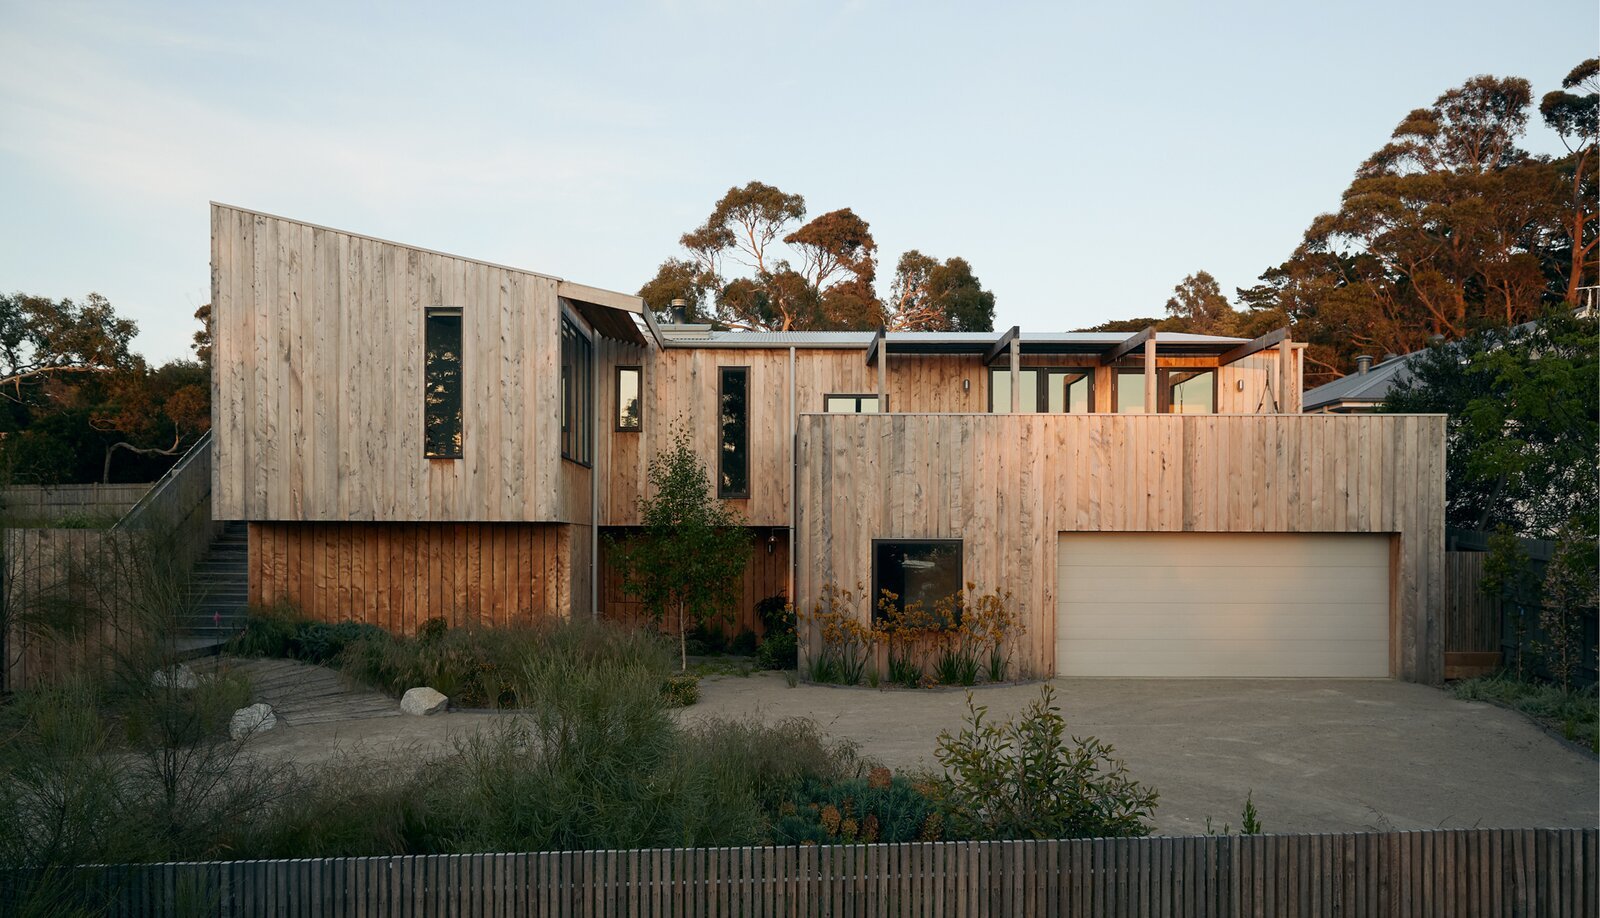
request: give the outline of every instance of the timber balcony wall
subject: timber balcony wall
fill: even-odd
[[[1390,535],[1390,676],[1413,681],[1439,682],[1443,668],[1444,536],[1444,416],[1425,415],[1177,415],[805,414],[799,418],[797,436],[796,598],[803,609],[826,584],[870,583],[873,538],[963,539],[964,578],[982,590],[1012,590],[1026,630],[1018,663],[1037,675],[1054,671],[1058,533],[1365,533]]]

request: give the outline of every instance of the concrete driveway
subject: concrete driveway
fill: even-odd
[[[1447,827],[1595,826],[1600,818],[1597,760],[1555,740],[1521,715],[1491,705],[1457,700],[1441,689],[1393,681],[1305,680],[1061,680],[1052,683],[1071,732],[1109,741],[1137,779],[1154,786],[1162,794],[1155,819],[1160,834],[1201,834],[1208,816],[1237,830],[1242,802],[1250,790],[1267,832],[1316,832]],[[859,742],[866,753],[895,768],[934,767],[935,738],[941,729],[958,729],[966,712],[966,691],[884,691],[788,684],[778,673],[717,677],[702,680],[702,702],[684,712],[684,717],[810,717],[832,734]],[[996,716],[1011,716],[1039,694],[1038,684],[974,689],[973,698]]]

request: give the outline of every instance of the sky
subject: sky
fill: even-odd
[[[214,200],[615,289],[634,292],[729,187],[756,179],[805,196],[810,215],[849,206],[869,222],[880,247],[880,284],[905,249],[966,258],[997,299],[996,326],[1055,331],[1160,312],[1174,285],[1194,270],[1210,270],[1230,294],[1288,256],[1315,215],[1334,209],[1360,161],[1383,144],[1402,116],[1477,73],[1525,76],[1539,97],[1596,47],[1600,12],[1589,2],[1110,3],[657,2],[632,4],[97,3],[0,1],[0,290],[73,298],[98,291],[141,327],[134,347],[155,362],[188,356],[195,308],[209,300],[208,201]],[[1524,144],[1535,152],[1559,152],[1556,137],[1536,124]]]

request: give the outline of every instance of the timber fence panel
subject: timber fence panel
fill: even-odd
[[[869,845],[441,855],[130,865],[61,871],[0,873],[0,915],[40,905],[26,894],[33,889],[53,903],[133,918],[171,914],[385,916],[478,914],[501,916],[945,916],[1313,916],[1508,915],[1597,916],[1600,840],[1595,829],[1476,829],[1306,835],[913,843]]]

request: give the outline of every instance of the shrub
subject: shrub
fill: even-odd
[[[756,655],[758,664],[763,670],[791,670],[797,667],[798,648],[796,635],[792,631],[788,633],[773,634],[769,632],[758,648]]]
[[[1520,712],[1550,729],[1558,731],[1567,739],[1600,754],[1600,691],[1594,686],[1579,690],[1563,691],[1559,686],[1522,681],[1503,673],[1454,683],[1452,690],[1457,698],[1495,703]]]
[[[867,777],[833,781],[810,779],[800,782],[779,809],[771,831],[772,843],[780,845],[850,843],[884,843],[937,840],[942,832],[942,820],[934,803],[904,778],[891,777],[887,769],[876,769]]]
[[[520,628],[443,628],[425,624],[416,638],[393,636],[378,630],[347,646],[339,659],[343,670],[354,679],[395,695],[422,684],[433,687],[463,707],[515,706],[522,703],[524,662],[539,657],[568,657],[594,664],[610,661],[641,666],[660,674],[661,684],[673,668],[670,650],[661,635],[612,623],[577,619],[551,621]]]
[[[735,654],[748,656],[756,652],[758,644],[757,636],[754,631],[746,629],[739,632],[728,644],[729,652]]]
[[[1130,778],[1123,763],[1112,757],[1113,748],[1093,738],[1066,738],[1064,720],[1054,702],[1053,690],[1049,685],[1017,720],[1000,724],[984,722],[988,708],[974,705],[969,695],[967,725],[956,735],[941,731],[936,755],[945,772],[942,791],[952,832],[959,836],[990,839],[1128,836],[1148,834],[1144,819],[1153,812],[1158,794]]]
[[[698,675],[684,673],[675,673],[666,677],[662,684],[661,695],[669,707],[685,707],[693,705],[698,702],[700,695]]]
[[[289,606],[277,606],[269,609],[254,610],[247,619],[244,629],[228,645],[229,652],[243,656],[257,656],[293,659],[315,664],[323,664],[336,660],[347,647],[360,641],[382,636],[385,632],[375,626],[349,621],[331,624],[300,617]]]

